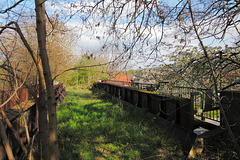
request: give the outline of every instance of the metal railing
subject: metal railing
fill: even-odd
[[[221,115],[219,107],[214,103],[213,91],[211,89],[195,88],[191,87],[171,86],[167,84],[163,85],[159,85],[163,87],[161,88],[160,89],[159,87],[158,92],[168,94],[177,97],[183,98],[187,98],[191,99],[192,103],[192,109],[193,107],[195,117],[199,118],[204,121],[206,119],[208,119],[219,122],[221,121]]]

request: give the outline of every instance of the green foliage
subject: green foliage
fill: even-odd
[[[137,112],[132,109],[123,110],[116,104],[114,104],[105,100],[98,99],[98,95],[92,95],[89,90],[71,90],[63,103],[58,110],[58,129],[60,153],[60,159],[73,159],[71,160],[80,159],[142,159],[146,158],[151,159],[164,159],[168,158],[173,159],[179,158],[183,155],[179,151],[179,145],[175,140],[167,138],[163,135],[160,129],[156,128],[152,125],[152,120],[145,117],[144,115]]]
[[[106,79],[107,76],[105,72],[106,68],[106,65],[99,65],[106,63],[106,59],[105,58],[98,55],[92,55],[94,54],[87,55],[89,54],[84,54],[77,63],[74,67],[79,68],[75,70],[74,70],[70,76],[68,81],[67,84],[69,86],[76,86],[74,85],[81,86],[86,86],[90,87],[93,83],[94,82],[101,79]]]
[[[87,69],[85,68],[80,70],[76,70],[71,73],[73,74],[71,74],[69,79],[67,83],[68,85],[68,86],[83,85],[87,84],[88,76]],[[75,67],[77,67],[76,65]]]

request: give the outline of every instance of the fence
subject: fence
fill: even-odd
[[[145,109],[151,113],[158,115],[162,118],[163,118],[171,122],[190,130],[193,130],[193,124],[194,118],[193,113],[191,107],[191,103],[190,99],[162,96],[156,94],[143,92],[133,88],[121,86],[119,85],[111,84],[104,82],[97,82],[99,83],[94,83],[93,87],[97,88],[102,89],[111,95],[119,98],[120,99],[125,101],[138,107]]]
[[[208,119],[218,122],[222,121],[221,120],[221,116],[219,107],[217,106],[216,105],[213,100],[213,93],[211,89],[207,89],[188,87],[172,86],[165,82],[161,82],[157,85],[155,85],[155,92],[156,92],[163,95],[172,96],[191,99],[192,103],[192,107],[194,111],[194,114],[196,118],[200,118],[202,120]],[[133,86],[135,86],[134,83]]]

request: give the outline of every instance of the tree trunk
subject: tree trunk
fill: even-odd
[[[36,14],[36,19],[37,25],[36,23],[37,28],[36,29],[37,31],[38,43],[40,54],[39,53],[42,63],[43,70],[47,91],[47,102],[48,106],[49,122],[49,131],[50,145],[49,143],[50,159],[53,160],[58,159],[58,155],[59,155],[58,151],[57,132],[57,123],[56,106],[55,91],[54,91],[52,79],[50,67],[47,53],[46,44],[46,26],[45,9],[44,0],[35,0]]]
[[[40,158],[42,160],[48,160],[50,159],[49,144],[49,133],[48,129],[47,112],[47,104],[46,92],[44,88],[45,88],[45,84],[42,81],[40,77],[39,80],[39,99],[37,100],[38,112],[39,116],[38,122],[39,120],[39,140]]]
[[[39,141],[40,159],[47,160],[49,160],[49,136],[48,126],[47,115],[47,101],[46,88],[44,76],[43,72],[43,68],[41,62],[41,61],[33,52],[33,51],[26,40],[20,29],[20,28],[17,23],[14,23],[16,27],[16,30],[21,38],[24,44],[28,50],[37,68],[39,76],[39,99],[37,100],[37,104],[39,112],[38,111],[39,123]]]

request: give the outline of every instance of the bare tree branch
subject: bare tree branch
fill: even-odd
[[[2,14],[7,12],[14,8],[22,2],[25,0],[20,0],[14,4],[10,7],[4,10],[5,11],[0,11],[1,14],[2,12]]]

